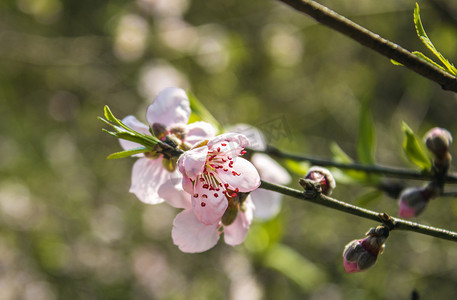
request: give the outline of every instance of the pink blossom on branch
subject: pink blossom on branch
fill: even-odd
[[[197,122],[187,125],[190,115],[190,109],[189,100],[184,90],[175,87],[171,87],[163,90],[159,93],[152,104],[148,106],[146,116],[149,126],[145,125],[133,116],[128,116],[122,120],[124,124],[139,132],[150,135],[150,129],[160,140],[173,143],[181,149],[187,149],[199,142],[214,137],[216,130],[207,122]],[[156,204],[166,201],[173,206],[184,209],[189,201],[188,195],[181,186],[182,175],[176,168],[176,157],[166,157],[159,153],[150,152],[136,155],[140,158],[135,162],[132,172],[132,180],[130,192],[135,194],[143,203]],[[126,150],[137,148],[142,145],[120,139],[121,146]]]
[[[250,159],[250,160],[257,169],[260,175],[261,179],[277,184],[285,185],[290,183],[292,179],[288,172],[278,163],[268,155],[260,153],[254,153]],[[255,189],[250,195],[255,206],[254,217],[255,217],[261,220],[267,220],[276,216],[280,212],[282,201],[282,194],[262,189]],[[261,151],[265,150],[267,146],[263,133],[258,129],[250,125],[240,123],[228,129],[231,132],[236,132],[245,135],[248,139],[250,144],[248,148]]]
[[[245,135],[229,133],[217,136],[211,140],[185,152],[180,158],[178,162],[179,169],[183,175],[183,187],[191,196],[191,205],[178,215],[174,221],[172,235],[174,242],[185,252],[201,252],[209,249],[217,243],[219,230],[224,230],[226,243],[233,245],[241,243],[244,239],[251,222],[254,207],[247,193],[256,189],[260,184],[260,178],[258,172],[252,164],[240,156],[245,153],[244,149],[249,143]]]

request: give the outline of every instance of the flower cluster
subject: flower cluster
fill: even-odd
[[[177,208],[183,209],[173,221],[172,238],[181,251],[192,253],[205,251],[215,246],[222,233],[225,244],[238,245],[244,241],[254,216],[254,208],[258,205],[260,213],[259,217],[265,219],[274,216],[280,209],[280,197],[274,193],[255,190],[260,186],[260,175],[253,163],[259,166],[261,175],[277,183],[289,183],[290,177],[286,171],[271,159],[260,154],[256,154],[246,159],[242,157],[246,152],[244,148],[258,143],[258,138],[248,137],[235,131],[216,136],[216,131],[211,124],[204,122],[188,123],[191,112],[188,96],[182,89],[172,87],[161,91],[153,102],[147,109],[146,117],[149,124],[145,125],[131,115],[122,120],[123,124],[141,134],[152,135],[161,142],[148,151],[134,155],[139,157],[133,167],[130,191],[142,201],[149,204],[155,204],[166,202]],[[132,141],[120,139],[121,146],[127,151],[137,149],[140,145]],[[257,136],[264,137],[256,128],[250,128],[258,133]]]

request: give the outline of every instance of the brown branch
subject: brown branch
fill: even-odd
[[[309,0],[278,0],[289,5],[297,10],[310,16],[318,22],[331,28],[347,36],[361,44],[381,54],[402,64],[406,67],[423,76],[439,84],[445,90],[457,92],[457,79],[452,75],[430,64],[416,56],[409,51],[394,43],[376,34],[316,2]]]

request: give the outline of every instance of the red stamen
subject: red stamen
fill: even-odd
[[[220,196],[216,193],[214,193],[214,197],[218,198],[216,197]]]
[[[202,194],[202,198],[207,198],[209,197],[205,194]]]
[[[206,203],[205,202],[201,202],[201,207],[205,207],[206,205]]]

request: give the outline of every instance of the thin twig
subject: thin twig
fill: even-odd
[[[310,0],[278,0],[291,6],[297,10],[310,16],[318,22],[327,26],[347,36],[361,44],[381,54],[402,64],[406,67],[423,76],[439,84],[445,90],[457,92],[457,79],[450,74],[430,64],[416,56],[409,51],[394,43],[376,34],[320,4]]]
[[[457,232],[453,232],[448,230],[429,226],[392,217],[386,217],[386,213],[381,213],[362,208],[327,196],[317,192],[314,197],[306,197],[303,191],[296,190],[285,186],[278,185],[268,182],[262,180],[260,187],[267,190],[273,191],[302,200],[307,201],[321,205],[347,213],[385,224],[387,219],[391,229],[410,231],[439,238],[457,242]]]
[[[378,165],[369,165],[357,163],[341,163],[330,160],[319,159],[307,156],[288,153],[282,151],[273,146],[268,145],[265,151],[253,150],[251,151],[260,152],[280,158],[290,159],[295,161],[308,162],[314,165],[325,167],[335,167],[341,169],[362,171],[366,173],[379,174],[383,175],[387,177],[392,177],[405,179],[426,180],[431,180],[433,177],[431,173],[427,173],[406,169],[382,166]],[[457,175],[453,174],[448,174],[445,178],[446,183],[457,183]]]

